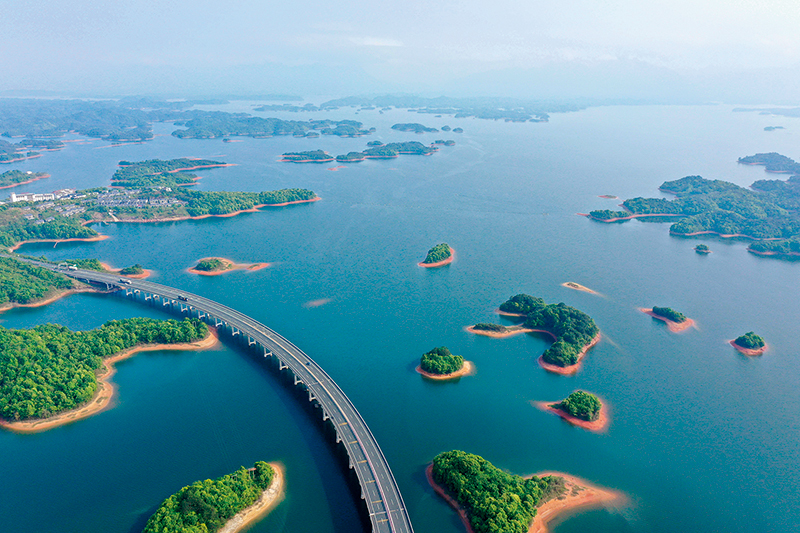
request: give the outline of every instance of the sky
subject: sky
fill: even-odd
[[[788,101],[800,96],[800,0],[560,0],[458,0],[386,2],[355,0],[340,2],[301,0],[285,1],[133,0],[119,1],[81,0],[8,0],[0,11],[3,23],[0,35],[0,90],[40,90],[127,94],[176,92],[253,94],[276,93],[334,95],[400,92],[427,94],[511,96],[535,98],[651,98]]]

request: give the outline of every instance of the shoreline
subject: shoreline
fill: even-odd
[[[770,257],[789,258],[796,257],[800,257],[800,253],[796,252],[788,252],[766,251],[759,251],[753,250],[748,247],[746,250],[750,253],[761,256]]]
[[[9,251],[15,251],[25,244],[50,243],[55,243],[54,248],[58,243],[71,242],[98,242],[109,238],[108,235],[99,234],[93,237],[58,239],[34,239],[21,241],[9,248]]]
[[[334,162],[336,158],[332,157],[331,158],[321,159],[290,159],[282,158],[278,160],[278,162],[301,163],[325,163]]]
[[[7,302],[1,305],[0,306],[0,313],[11,309],[20,307],[25,308],[33,308],[47,305],[67,296],[78,293],[99,292],[105,292],[91,287],[81,288],[66,289],[62,291],[57,291],[50,296],[35,302],[23,304],[15,302]]]
[[[240,511],[232,517],[219,529],[217,533],[237,533],[249,525],[261,519],[284,499],[285,495],[285,470],[281,464],[274,462],[270,462],[269,465],[273,468],[274,474],[273,480],[267,488],[263,491],[256,502]]]
[[[768,349],[768,344],[764,343],[766,344],[762,347],[757,349],[751,349],[743,347],[737,344],[734,339],[727,342],[738,351],[744,355],[752,357],[759,356],[763,355]]]
[[[100,261],[101,266],[108,272],[117,274],[124,277],[132,279],[145,279],[152,275],[153,271],[148,269],[143,269],[144,271],[140,274],[136,274],[126,275],[120,274],[120,269],[115,269],[108,264]]]
[[[589,349],[595,346],[601,339],[601,334],[599,331],[594,338],[582,348],[578,355],[578,359],[575,364],[564,367],[562,367],[548,363],[543,360],[543,355],[536,360],[540,367],[547,371],[562,375],[572,375],[578,372],[582,366],[582,362]],[[534,330],[536,331],[548,333],[555,339],[555,337],[552,333],[542,330]]]
[[[496,310],[495,308],[495,313],[502,316],[513,317],[525,317],[528,316],[522,313],[514,313],[502,311],[501,309],[497,308]]]
[[[588,294],[599,295],[599,293],[589,288],[574,282],[569,281],[561,284],[561,286],[575,290],[590,293]]]
[[[638,308],[641,312],[666,323],[669,330],[674,333],[679,333],[691,327],[695,327],[695,321],[687,317],[685,321],[679,323],[656,314],[652,312],[652,308]]]
[[[85,404],[74,409],[60,413],[48,418],[22,421],[8,421],[0,418],[0,427],[13,432],[27,434],[41,432],[87,418],[111,408],[111,401],[116,397],[116,386],[110,381],[116,372],[115,364],[131,357],[141,352],[174,350],[181,351],[190,351],[205,350],[215,346],[219,343],[215,328],[209,327],[209,332],[207,336],[200,340],[188,343],[164,344],[142,344],[124,350],[102,360],[102,369],[97,376],[98,387],[93,397]]]
[[[467,326],[465,331],[475,334],[495,338],[507,338],[522,333],[536,332],[537,330],[525,328],[521,326],[507,326],[505,331],[500,332],[496,331],[480,330],[474,329],[474,326]]]
[[[436,380],[451,380],[460,378],[466,376],[474,375],[476,373],[476,369],[474,363],[470,361],[464,360],[462,367],[458,371],[448,374],[434,374],[423,371],[420,365],[414,370],[425,378]]]
[[[447,258],[441,261],[433,263],[427,263],[421,262],[417,264],[419,267],[428,268],[435,268],[439,267],[444,266],[453,262],[455,258],[456,253],[454,248],[450,247],[451,255]]]
[[[240,270],[245,270],[250,272],[259,270],[270,267],[273,264],[267,262],[249,263],[236,263],[228,259],[220,257],[206,257],[199,260],[200,261],[212,259],[222,260],[223,266],[220,270],[207,271],[197,270],[193,267],[188,268],[187,272],[203,276],[216,276]]]
[[[11,188],[32,183],[39,180],[48,178],[52,175],[44,173],[43,175],[35,177],[29,180],[8,185],[0,186],[0,189],[4,189]]]
[[[554,476],[563,478],[565,482],[566,492],[563,499],[554,498],[536,507],[536,513],[528,529],[528,533],[548,533],[550,524],[556,519],[572,515],[580,509],[603,507],[626,502],[626,497],[622,493],[609,489],[602,488],[577,477],[559,472],[542,472],[533,475],[539,477]],[[432,470],[432,463],[425,468],[426,479],[435,492],[447,502],[458,514],[468,533],[473,533],[466,511],[446,490],[433,479]],[[529,478],[532,476],[523,476]]]
[[[572,415],[553,406],[561,402],[532,402],[534,406],[543,411],[557,415],[567,422],[573,425],[592,432],[599,433],[604,433],[610,424],[610,419],[608,415],[608,409],[605,403],[601,399],[601,408],[597,419],[593,421],[587,421]]]
[[[590,219],[598,222],[609,223],[620,221],[625,221],[634,219],[638,218],[655,217],[684,217],[687,215],[679,214],[635,214],[625,217],[618,217],[607,219],[602,219],[594,217],[590,214],[584,213],[577,213],[578,215],[586,217]]]

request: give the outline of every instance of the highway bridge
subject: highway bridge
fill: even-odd
[[[215,327],[228,327],[234,336],[241,335],[249,345],[260,349],[265,357],[277,358],[280,370],[289,369],[293,375],[295,385],[304,387],[308,393],[309,401],[316,402],[321,409],[323,419],[330,421],[336,433],[336,441],[343,444],[349,459],[349,465],[356,473],[374,533],[411,533],[413,529],[399,489],[387,461],[370,429],[352,403],[340,388],[320,366],[300,349],[279,334],[252,318],[222,304],[195,294],[151,282],[122,278],[111,274],[78,269],[29,260],[38,265],[67,275],[81,281],[123,291],[126,296],[145,301],[187,316],[198,318]]]

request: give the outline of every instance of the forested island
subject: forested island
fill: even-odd
[[[436,379],[452,379],[468,375],[472,372],[474,367],[471,362],[464,360],[463,356],[452,354],[447,347],[443,346],[434,348],[422,355],[419,367],[418,366],[417,371],[424,376]]]
[[[196,265],[188,269],[189,272],[196,274],[210,276],[218,275],[237,270],[244,270],[253,271],[262,269],[271,265],[268,263],[235,263],[228,259],[217,257],[210,257],[199,260]]]
[[[16,144],[10,143],[4,140],[0,139],[0,164],[8,164],[39,156],[39,152],[31,151],[21,144]]]
[[[50,177],[48,173],[15,170],[11,170],[0,174],[0,189],[9,188],[25,184],[31,183],[38,180]]]
[[[392,125],[391,129],[406,132],[413,132],[419,134],[429,132],[438,132],[439,130],[435,128],[425,126],[421,124],[417,123],[400,123]]]
[[[415,141],[410,142],[382,144],[367,149],[361,152],[351,152],[336,157],[336,161],[341,162],[358,162],[367,159],[382,159],[395,158],[402,154],[419,155],[430,155],[438,150],[437,148],[423,145],[422,143]]]
[[[522,325],[516,327],[520,330],[545,333],[553,337],[555,342],[539,357],[539,365],[549,371],[562,374],[571,374],[577,372],[581,360],[588,350],[600,340],[599,329],[591,318],[584,313],[563,303],[553,304],[546,304],[543,299],[524,294],[517,294],[499,306],[501,312],[508,315],[524,317]],[[488,324],[480,324],[485,330],[494,327],[508,331],[510,327]]]
[[[226,533],[232,533],[251,523],[278,502],[283,490],[283,471],[277,466],[258,460],[250,470],[242,467],[235,472],[213,480],[198,481],[181,489],[164,501],[146,523],[143,533],[215,533],[225,527]]]
[[[289,152],[283,153],[281,160],[282,162],[305,163],[322,163],[334,161],[334,157],[323,150],[313,150],[315,151]]]
[[[640,310],[654,318],[662,321],[666,323],[670,331],[675,332],[683,331],[693,326],[694,326],[694,320],[690,319],[683,314],[668,307],[659,307],[655,306],[649,310],[644,308]]]
[[[190,158],[179,158],[181,159],[163,160],[156,159],[137,162],[123,161],[119,162],[120,169],[115,172],[111,179],[114,186],[131,188],[142,187],[171,187],[185,185],[192,185],[199,178],[194,174],[188,174],[183,171],[224,167],[233,165],[224,162]]]
[[[420,263],[418,263],[419,266],[428,267],[428,268],[442,266],[451,263],[454,258],[453,249],[446,243],[439,243],[430,249],[427,254],[425,259]]]
[[[439,495],[458,511],[466,527],[474,533],[522,533],[547,531],[547,523],[560,514],[579,507],[601,506],[624,500],[623,496],[616,492],[593,486],[578,478],[554,472],[522,477],[501,470],[482,457],[459,450],[453,450],[438,454],[426,471],[427,479]]]
[[[751,331],[740,336],[730,342],[731,345],[740,352],[749,356],[754,356],[761,355],[766,351],[767,346],[763,338]]]
[[[257,138],[264,138],[289,135],[300,136],[305,136],[312,132],[324,135],[331,135],[343,137],[356,137],[371,134],[375,129],[364,129],[361,122],[350,120],[333,121],[329,120],[287,121],[275,118],[261,118],[242,113],[237,114],[218,112],[193,112],[191,120],[175,121],[176,125],[186,126],[182,129],[171,132],[173,136],[183,139],[210,139],[231,136],[243,136]]]
[[[694,251],[699,254],[704,255],[712,253],[710,249],[707,245],[703,244],[699,244],[694,247]]]
[[[633,198],[623,201],[624,213],[605,210],[593,211],[588,215],[597,220],[611,221],[640,217],[680,217],[670,228],[670,234],[681,236],[712,234],[724,237],[748,238],[757,241],[748,246],[748,251],[760,255],[793,256],[800,253],[800,164],[785,156],[772,152],[739,158],[739,163],[753,165],[763,165],[768,172],[790,174],[787,180],[757,180],[747,189],[726,181],[705,179],[699,176],[688,176],[677,180],[664,182],[659,188],[663,192],[674,194],[676,198],[671,200],[660,198]]]
[[[591,431],[602,431],[607,428],[609,421],[606,411],[599,398],[595,395],[581,390],[577,390],[572,393],[565,399],[557,403],[540,402],[536,405],[542,409],[556,414],[565,420],[572,424]]]
[[[169,320],[158,320],[147,318],[133,318],[121,320],[113,320],[94,330],[74,332],[63,326],[52,324],[39,325],[31,329],[7,329],[0,327],[0,416],[4,420],[3,425],[13,429],[37,431],[53,426],[37,422],[24,423],[33,419],[45,419],[86,405],[104,386],[97,378],[102,366],[106,365],[104,380],[112,373],[108,363],[155,345],[156,349],[182,348],[191,350],[203,345],[189,345],[210,336],[208,327],[199,319]],[[101,410],[110,398],[110,387],[105,389],[107,397],[104,404],[99,399],[90,405],[86,413],[62,419],[61,424]]]

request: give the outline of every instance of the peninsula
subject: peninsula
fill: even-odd
[[[169,187],[193,185],[200,178],[194,174],[189,174],[185,171],[233,166],[234,165],[218,161],[190,158],[179,158],[181,159],[163,160],[156,159],[136,162],[124,161],[119,162],[119,168],[114,174],[111,179],[113,186],[122,187]]]
[[[204,323],[198,319],[170,320],[158,320],[147,318],[133,318],[121,320],[113,320],[94,330],[74,332],[65,327],[53,324],[40,325],[30,329],[11,330],[0,327],[0,373],[4,378],[0,385],[0,426],[18,432],[38,432],[88,417],[105,409],[113,396],[114,389],[109,380],[114,374],[113,364],[142,351],[167,350],[191,350],[207,348],[216,344],[216,339]]]
[[[452,263],[455,257],[455,251],[446,243],[439,243],[429,250],[424,260],[417,265],[426,268],[434,268],[446,265]]]
[[[668,307],[654,307],[652,308],[641,308],[640,311],[666,323],[670,331],[674,333],[681,332],[695,325],[694,320],[688,318],[683,314]]]
[[[285,473],[279,464],[259,461],[251,468],[241,467],[235,472],[213,480],[198,481],[182,489],[164,501],[146,523],[143,533],[174,533],[193,532],[236,533],[261,518],[283,498]]]
[[[473,374],[474,372],[474,365],[469,361],[465,361],[462,356],[452,354],[447,347],[442,346],[434,348],[422,355],[420,364],[417,368],[416,371],[425,377],[440,380],[445,380],[454,379]]]
[[[598,397],[590,393],[578,389],[558,403],[536,402],[536,406],[541,409],[558,415],[569,423],[590,431],[601,432],[608,428],[609,421],[607,410]]]
[[[478,323],[474,325],[467,327],[466,330],[475,334],[496,338],[504,338],[523,333],[530,333],[535,331],[519,325],[513,326],[507,326],[490,323]],[[512,316],[505,313],[501,313],[507,316]]]
[[[438,147],[427,146],[415,141],[410,142],[396,143],[389,143],[371,147],[361,152],[351,152],[336,157],[336,162],[359,162],[368,159],[390,159],[395,158],[402,154],[421,155],[430,155],[437,151]]]
[[[748,356],[758,356],[763,354],[767,349],[767,345],[763,338],[751,331],[738,337],[734,340],[728,341],[732,346],[741,353]]]
[[[0,174],[0,189],[4,189],[14,187],[31,183],[42,179],[49,178],[51,175],[43,172],[36,172],[36,173],[29,171],[11,170]]]
[[[459,514],[468,532],[473,533],[522,533],[531,532],[542,533],[547,531],[546,524],[558,515],[579,508],[592,507],[618,503],[624,500],[622,494],[592,486],[577,478],[558,473],[548,473],[523,477],[506,472],[496,467],[482,457],[457,450],[438,454],[426,471],[428,481],[437,493],[447,501]]]
[[[254,271],[269,267],[270,263],[249,263],[239,264],[227,259],[219,257],[209,257],[201,259],[195,266],[188,269],[188,272],[200,275],[209,276],[214,276],[219,275],[237,270],[241,270]]]

